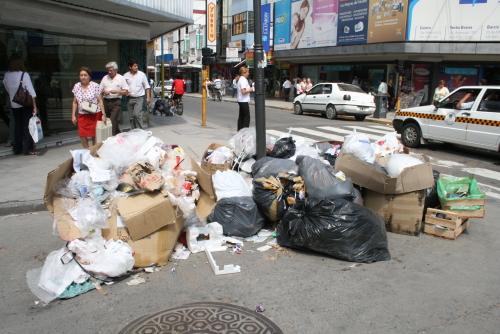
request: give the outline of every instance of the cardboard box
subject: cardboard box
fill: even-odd
[[[335,169],[343,172],[351,179],[353,183],[367,189],[383,194],[398,194],[407,193],[432,187],[434,186],[434,180],[432,171],[432,167],[427,158],[423,157],[426,163],[404,169],[400,176],[396,178],[390,177],[381,169],[373,165],[360,160],[354,156],[349,154],[342,154],[336,160]]]
[[[232,169],[232,166],[233,160],[230,161],[223,164],[214,164],[206,161],[206,157],[208,156],[209,152],[223,146],[224,145],[216,144],[218,143],[213,143],[209,145],[207,149],[204,153],[202,157],[201,166],[202,169],[211,174],[213,174],[217,171],[221,171],[230,170]]]
[[[364,205],[372,210],[382,217],[386,224],[386,230],[394,233],[412,235],[419,235],[422,229],[425,199],[425,190],[416,191],[408,193],[395,195],[380,194],[371,190],[365,189],[364,194]]]
[[[462,233],[469,228],[469,224],[468,219],[461,216],[455,212],[428,208],[426,214],[425,219],[424,232],[427,234],[433,235],[449,239],[454,240]]]
[[[216,197],[212,179],[212,173],[209,172],[203,169],[195,160],[191,158],[191,164],[192,170],[196,172],[197,174],[197,179],[200,187],[211,199],[215,199]]]

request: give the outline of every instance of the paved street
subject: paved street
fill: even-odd
[[[497,264],[500,256],[500,230],[498,224],[500,193],[500,159],[498,155],[451,146],[436,144],[416,151],[430,155],[435,168],[446,174],[459,175],[475,174],[488,196],[485,219],[472,221],[469,231],[453,242],[425,235],[413,237],[387,233],[392,260],[385,262],[357,265],[313,254],[288,250],[272,250],[262,253],[255,250],[263,244],[246,243],[242,254],[215,253],[217,261],[242,265],[241,274],[215,277],[203,252],[183,261],[174,261],[159,272],[144,275],[147,283],[130,287],[123,282],[105,288],[103,293],[94,291],[70,300],[56,301],[45,307],[35,304],[36,299],[26,286],[25,271],[41,266],[48,253],[65,245],[52,232],[52,219],[47,212],[41,212],[0,217],[0,266],[3,270],[0,285],[0,309],[1,333],[116,333],[129,322],[139,317],[184,304],[199,301],[221,301],[253,309],[261,302],[265,307],[264,315],[273,321],[286,333],[395,333],[499,333],[500,323],[500,268]],[[236,131],[237,103],[208,101],[208,128],[199,129],[200,99],[185,97],[185,115],[179,118],[154,117],[153,134],[167,141],[183,145],[189,153],[197,157],[211,141],[223,143]],[[314,115],[293,115],[290,111],[267,109],[268,134],[277,137],[291,128],[296,141],[340,140],[353,129],[375,137],[391,131],[388,126],[366,121],[360,123],[348,118],[333,121]],[[13,157],[0,161],[1,180],[14,190],[16,185],[35,199],[37,192],[41,200],[46,172],[69,157],[68,150],[78,145],[56,148],[37,160],[24,160],[20,171],[10,170],[24,158]],[[23,200],[21,190],[18,199]]]

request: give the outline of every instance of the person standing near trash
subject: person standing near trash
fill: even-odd
[[[104,108],[99,84],[95,82],[91,81],[92,75],[90,68],[86,67],[81,67],[79,71],[79,82],[75,84],[72,90],[74,97],[72,105],[72,120],[73,124],[78,126],[78,131],[81,141],[82,147],[87,148],[92,145],[96,144],[96,127],[97,121],[103,120],[106,123],[106,117],[102,115]]]
[[[236,96],[237,92],[237,84],[239,79],[239,75],[236,75],[232,82],[232,97],[234,98]]]
[[[104,100],[105,116],[110,119],[112,123],[112,132],[113,136],[120,133],[119,124],[121,113],[121,100],[122,96],[127,96],[129,88],[125,79],[122,75],[118,74],[118,66],[116,62],[113,61],[106,64],[107,75],[101,80],[100,87]]]
[[[8,70],[5,74],[3,81],[4,86],[8,94],[14,120],[15,127],[14,132],[14,139],[13,148],[14,154],[37,155],[33,139],[30,134],[28,125],[31,117],[37,114],[36,95],[30,76],[25,70],[24,64],[22,58],[14,55],[10,60]],[[30,95],[29,103],[24,106],[13,101],[21,88]]]
[[[249,73],[249,69],[245,67],[241,67],[239,72],[240,76],[237,85],[237,100],[239,107],[239,114],[237,128],[238,131],[244,128],[249,127],[250,123],[250,110],[249,112],[250,93],[255,90],[249,85],[248,79]]]
[[[127,107],[130,119],[130,125],[132,129],[139,127],[140,129],[144,129],[146,126],[144,120],[144,101],[146,96],[146,105],[149,106],[151,102],[151,87],[144,72],[140,71],[138,68],[138,62],[134,59],[130,59],[128,63],[129,68],[129,72],[125,73],[124,77],[127,83],[129,90],[127,101]]]

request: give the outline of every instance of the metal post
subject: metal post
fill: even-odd
[[[254,58],[255,80],[255,112],[256,136],[257,158],[259,159],[265,157],[266,153],[266,136],[265,113],[264,77],[264,69],[263,62],[264,58],[262,40],[261,6],[261,0],[253,0],[254,20]]]
[[[206,118],[207,120],[206,113],[207,97],[208,93],[206,89],[206,84],[208,73],[208,67],[207,65],[203,65],[202,72],[202,102],[201,106],[202,108],[201,113],[201,118],[202,120],[201,125],[202,127],[206,127]]]
[[[161,79],[161,97],[162,101],[165,97],[164,80],[164,45],[163,38],[164,40],[164,35],[161,35],[161,64],[160,69],[161,71],[160,75]]]

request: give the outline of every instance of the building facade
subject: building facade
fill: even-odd
[[[63,1],[51,0],[46,1],[30,0],[0,0],[0,80],[6,71],[9,57],[18,55],[22,57],[34,83],[40,115],[46,131],[55,132],[74,129],[71,120],[72,87],[78,80],[78,69],[82,66],[89,66],[93,71],[93,81],[99,81],[105,74],[105,63],[113,60],[119,63],[119,73],[127,72],[127,60],[131,57],[138,59],[142,70],[146,71],[146,50],[147,42],[164,33],[184,25],[192,23],[192,2],[181,0],[160,1],[130,0],[67,0]],[[4,116],[6,112],[6,97],[1,86],[0,111]],[[7,129],[4,123],[0,122],[0,140],[6,140]],[[123,115],[122,120],[128,120],[128,115]]]

